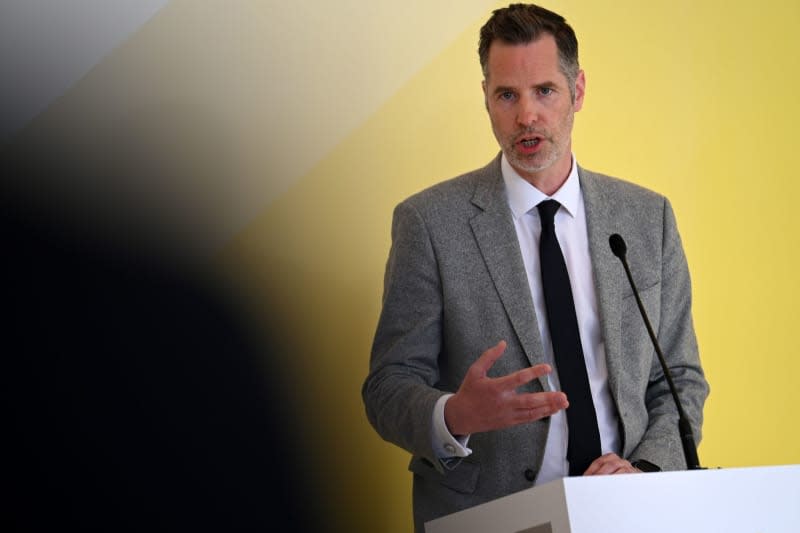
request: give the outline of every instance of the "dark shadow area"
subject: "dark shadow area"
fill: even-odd
[[[237,296],[201,267],[113,238],[106,238],[4,189],[0,198],[4,321],[2,347],[5,402],[11,412],[1,428],[9,446],[3,480],[10,491],[6,531],[100,530],[105,531],[321,531],[312,476],[299,449],[292,405],[281,378],[279,350],[270,340],[270,332],[254,331]]]

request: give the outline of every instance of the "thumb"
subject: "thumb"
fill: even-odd
[[[472,366],[473,372],[481,377],[485,376],[488,371],[504,352],[507,346],[506,341],[502,340],[497,343],[497,344],[483,352],[476,362]]]

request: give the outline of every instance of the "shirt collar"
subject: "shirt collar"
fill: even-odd
[[[571,169],[567,179],[561,187],[551,196],[547,196],[521,177],[513,168],[503,153],[501,160],[501,170],[507,193],[510,208],[515,219],[520,217],[532,210],[541,202],[551,198],[559,202],[570,216],[575,217],[580,203],[580,184],[574,154],[572,158]]]

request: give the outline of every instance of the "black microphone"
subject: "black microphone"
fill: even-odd
[[[641,314],[650,337],[652,341],[678,411],[679,417],[678,425],[686,463],[689,470],[699,470],[704,468],[700,466],[692,430],[681,404],[672,377],[654,333],[634,282],[626,258],[627,247],[623,238],[618,234],[614,234],[609,237],[609,242],[612,252],[621,260]]]

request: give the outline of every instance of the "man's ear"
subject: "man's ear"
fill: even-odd
[[[488,105],[487,88],[487,84],[485,78],[481,83],[482,88],[484,96],[484,104],[487,111],[488,113]]]
[[[585,90],[586,84],[584,70],[579,70],[575,83],[575,92],[574,111],[578,111],[582,108],[585,95]]]

